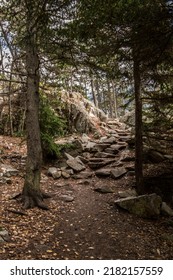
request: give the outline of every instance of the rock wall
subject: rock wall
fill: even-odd
[[[68,127],[71,132],[88,133],[101,133],[100,129],[101,123],[105,123],[107,121],[107,117],[104,112],[94,106],[94,104],[79,93],[75,92],[74,91],[71,95],[67,92],[63,91],[61,94],[61,100],[64,104],[64,110],[63,110],[66,117],[69,121]]]

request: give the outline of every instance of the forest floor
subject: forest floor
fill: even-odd
[[[161,217],[155,220],[149,220],[140,218],[130,214],[118,208],[114,205],[114,201],[118,198],[118,191],[129,189],[131,186],[133,178],[129,177],[124,177],[116,181],[110,178],[102,179],[95,177],[86,180],[64,179],[53,180],[55,179],[45,176],[49,166],[44,166],[41,186],[43,190],[53,196],[45,201],[51,210],[46,211],[36,208],[25,211],[25,215],[21,215],[11,212],[10,209],[21,210],[21,205],[15,200],[9,198],[13,197],[22,190],[24,179],[24,167],[21,163],[21,158],[15,155],[26,156],[26,150],[25,143],[21,143],[21,139],[0,136],[1,146],[3,146],[3,155],[7,155],[1,161],[6,164],[10,164],[19,169],[20,173],[16,176],[11,177],[11,184],[1,184],[0,211],[1,209],[0,225],[8,230],[10,235],[10,241],[1,244],[0,251],[0,259],[8,260],[53,259],[77,259],[81,260],[100,259],[164,259],[173,259],[173,228],[169,223],[169,218]],[[112,188],[114,193],[100,193],[93,190],[97,187],[104,186]],[[72,201],[67,202],[60,198],[64,195],[69,195],[74,198]]]

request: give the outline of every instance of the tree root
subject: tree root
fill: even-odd
[[[35,194],[35,195],[20,193],[11,198],[12,199],[16,199],[23,203],[23,209],[28,209],[32,208],[37,207],[43,210],[49,210],[49,208],[48,206],[44,204],[43,199],[46,199],[52,197],[49,194],[40,192],[42,193],[38,194]]]
[[[15,214],[22,215],[27,215],[27,213],[25,213],[25,212],[13,209],[6,209],[7,211]]]

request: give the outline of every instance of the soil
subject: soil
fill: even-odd
[[[114,201],[119,198],[118,191],[130,189],[133,183],[133,176],[126,176],[118,180],[114,180],[110,178],[100,179],[96,177],[89,179],[60,179],[56,180],[46,176],[48,167],[44,165],[41,186],[44,191],[53,196],[45,201],[51,210],[46,211],[36,208],[27,210],[27,211],[22,210],[21,205],[17,200],[10,199],[22,190],[24,178],[24,167],[21,163],[21,156],[26,156],[26,148],[19,138],[0,137],[3,153],[1,158],[4,163],[12,165],[20,170],[19,175],[11,177],[11,184],[0,184],[1,194],[0,202],[1,212],[0,225],[8,230],[10,235],[10,240],[2,244],[0,248],[0,259],[7,260],[52,259],[60,260],[69,259],[77,259],[81,260],[100,259],[135,259],[139,260],[144,259],[173,259],[173,230],[171,218],[161,216],[155,220],[149,220],[140,218],[130,214],[115,206]],[[113,193],[100,193],[95,191],[95,188],[100,186],[112,188]],[[11,212],[11,210],[19,211],[25,214]]]

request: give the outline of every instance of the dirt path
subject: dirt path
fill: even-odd
[[[130,177],[126,176],[118,180],[114,180],[110,178],[102,179],[95,177],[86,180],[64,179],[54,180],[50,177],[46,180],[42,182],[42,188],[52,194],[52,198],[47,201],[50,211],[44,211],[36,208],[28,210],[24,216],[19,215],[9,212],[9,209],[21,209],[21,205],[15,200],[9,200],[10,197],[22,190],[23,183],[23,173],[13,177],[11,184],[7,184],[1,185],[1,226],[6,228],[9,232],[11,238],[0,246],[0,259],[102,259],[173,259],[173,227],[166,223],[166,218],[162,217],[157,220],[147,220],[141,219],[130,214],[115,207],[114,202],[118,197],[118,191],[127,189],[130,185]],[[110,187],[114,193],[100,193],[93,190],[101,186]],[[13,165],[18,164],[16,159]],[[9,163],[7,158],[6,163]]]
[[[76,185],[74,184],[72,188],[76,199],[70,204],[66,204],[62,206],[59,225],[55,228],[54,235],[55,240],[59,240],[59,245],[62,250],[57,249],[57,256],[60,252],[60,258],[65,259],[154,259],[171,258],[173,255],[173,249],[168,245],[162,237],[166,230],[165,227],[161,224],[161,220],[155,221],[144,220],[133,216],[115,207],[113,202],[117,196],[117,191],[121,189],[125,186],[125,179],[122,179],[117,182],[109,180],[100,181],[96,178],[91,184],[85,185]],[[112,194],[101,194],[93,191],[93,187],[101,184],[110,185],[116,192]],[[167,232],[171,231],[169,228]]]

